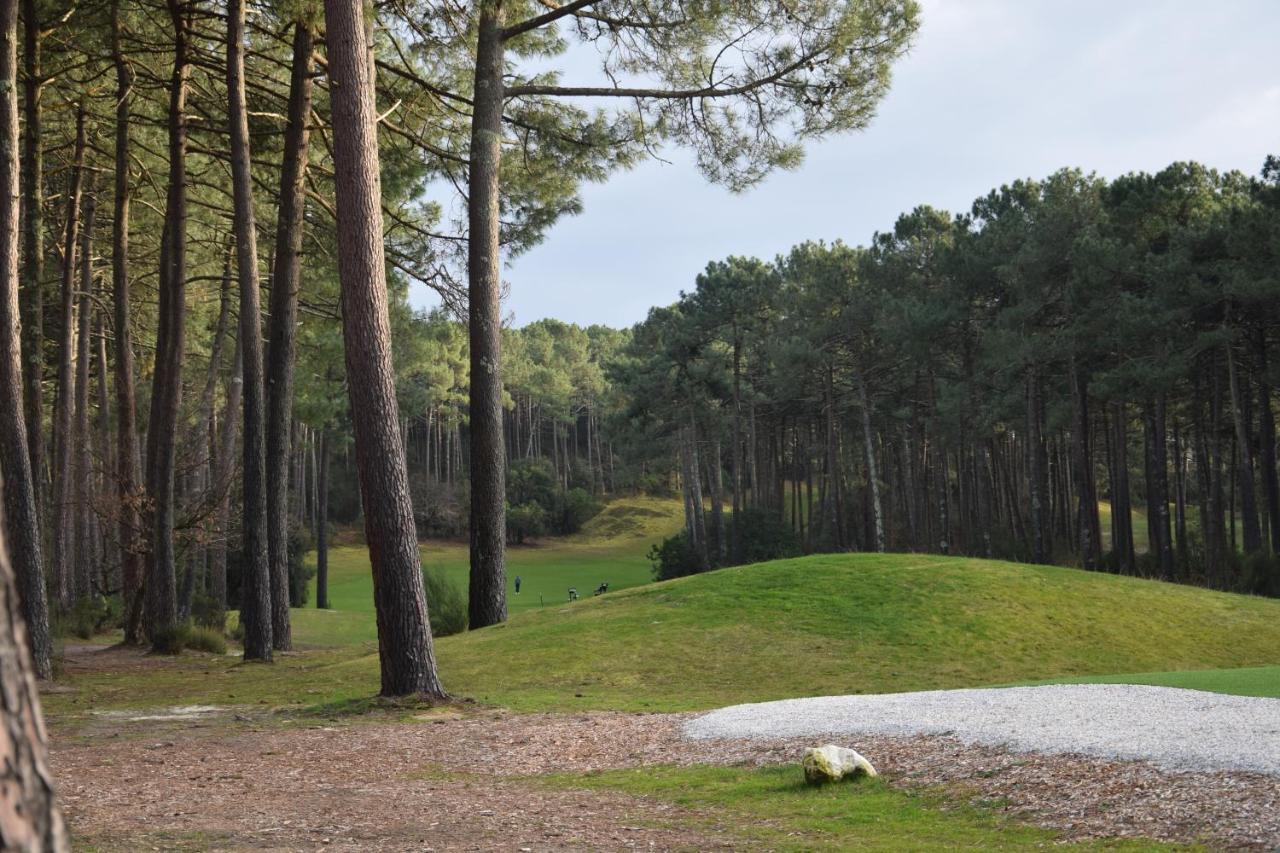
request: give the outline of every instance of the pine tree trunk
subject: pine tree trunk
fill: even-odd
[[[288,108],[281,176],[270,303],[269,352],[266,380],[267,421],[266,426],[268,533],[274,647],[279,650],[291,649],[291,629],[289,611],[288,527],[287,512],[290,441],[298,298],[305,203],[305,176],[308,157],[310,112],[312,92],[311,59],[314,38],[310,25],[302,20],[295,22]]]
[[[1243,391],[1232,346],[1229,344],[1225,347],[1237,451],[1238,479],[1243,546],[1245,554],[1252,554],[1262,549],[1262,541],[1258,517],[1253,458]]]
[[[328,499],[329,477],[329,434],[327,428],[320,431],[318,454],[317,497],[316,526],[315,530],[317,573],[317,608],[329,609],[328,586]]]
[[[185,304],[187,233],[187,125],[186,106],[190,73],[188,7],[179,0],[166,0],[174,35],[173,60],[167,119],[169,170],[160,262],[158,326],[149,422],[146,434],[146,482],[151,514],[152,542],[147,556],[145,628],[152,639],[176,625],[177,611],[174,532],[176,444],[182,389],[182,367],[185,351]]]
[[[236,449],[243,392],[243,356],[238,333],[235,339],[233,366],[227,377],[221,433],[218,437],[214,469],[213,486],[218,497],[214,523],[214,544],[212,549],[209,581],[210,595],[220,612],[224,612],[227,604],[227,559],[230,530],[232,481],[234,476]]]
[[[437,675],[406,468],[399,433],[386,284],[373,71],[361,1],[357,0],[325,0],[325,16],[331,92],[337,214],[338,258],[348,387],[376,606],[383,695],[421,695],[439,699],[446,695]]]
[[[131,644],[141,643],[141,589],[143,572],[140,505],[142,498],[139,480],[141,463],[136,424],[136,403],[134,357],[132,348],[129,274],[130,168],[130,136],[131,106],[134,72],[121,46],[122,25],[119,0],[113,0],[111,45],[117,80],[115,138],[114,206],[112,244],[112,282],[115,348],[114,372],[117,424],[116,472],[118,505],[118,536],[121,559],[121,584],[124,615],[124,643]]]
[[[480,4],[470,155],[469,240],[468,271],[469,281],[470,385],[471,531],[469,598],[469,617],[471,629],[504,622],[507,617],[505,568],[505,476],[503,460],[499,230],[500,226],[499,178],[504,90],[503,3],[499,0],[484,0]]]
[[[1071,381],[1075,399],[1075,421],[1072,432],[1077,487],[1077,538],[1082,567],[1089,570],[1097,570],[1101,564],[1100,524],[1094,474],[1088,394],[1088,379],[1079,369],[1072,369]]]
[[[251,156],[244,80],[245,22],[245,0],[232,0],[228,5],[227,89],[229,94],[230,149],[235,213],[234,224],[239,293],[240,320],[239,337],[243,363],[243,431],[242,440],[243,512],[241,529],[242,571],[240,622],[244,627],[244,659],[271,661],[273,648],[273,593],[268,556],[264,382],[259,277],[251,166]]]
[[[1032,563],[1044,563],[1048,561],[1050,548],[1047,535],[1046,522],[1047,482],[1040,414],[1039,380],[1033,371],[1028,371],[1027,382],[1027,413],[1026,417],[1027,433],[1027,471],[1030,500],[1030,520],[1032,547]]]
[[[76,601],[87,599],[93,594],[92,581],[97,563],[92,524],[92,471],[91,448],[94,440],[89,427],[92,291],[93,287],[92,236],[96,206],[93,188],[93,176],[90,172],[83,203],[80,253],[80,282],[77,311],[75,402],[75,420],[73,430],[73,458],[72,503],[74,542],[74,587]]]
[[[0,618],[16,621],[18,604],[29,635],[31,667],[39,679],[52,678],[52,650],[38,514],[38,497],[23,408],[22,345],[19,311],[19,177],[18,148],[19,126],[16,95],[17,0],[0,0],[0,476],[3,482],[4,527],[8,534],[11,553],[17,565],[17,579],[7,579],[3,587],[4,603]],[[26,661],[5,656],[5,694],[20,698],[21,690],[8,691],[10,668],[25,667]],[[10,763],[12,767],[26,767],[19,761]],[[34,688],[25,691],[33,698]],[[2,634],[8,637],[11,627]],[[24,778],[23,789],[30,780]]]
[[[1280,553],[1280,477],[1277,470],[1276,431],[1268,373],[1267,348],[1265,330],[1259,329],[1257,335],[1259,366],[1257,378],[1260,461],[1264,497],[1266,501],[1271,553]]]
[[[22,319],[22,361],[25,422],[31,473],[39,522],[48,522],[43,516],[47,509],[45,502],[46,452],[43,412],[44,345],[43,314],[44,239],[42,128],[42,34],[38,0],[22,0],[23,42],[23,81],[24,115],[20,177],[22,203],[21,307]],[[20,573],[25,574],[18,551],[20,546],[15,541],[15,555]]]
[[[877,552],[884,552],[886,548],[885,528],[881,500],[878,471],[870,413],[870,404],[864,380],[860,372],[854,372],[854,379],[859,396],[867,473],[870,493],[874,530],[874,547]]]
[[[47,758],[46,736],[39,697],[29,661],[31,656],[16,594],[16,583],[10,564],[4,536],[0,532],[0,728],[0,761],[5,769],[0,781],[0,849],[25,853],[63,853],[70,849],[64,824],[55,800]],[[12,60],[15,22],[12,0],[0,2],[0,26],[8,37],[0,48]],[[13,257],[13,282],[16,286],[16,252]],[[6,152],[11,160],[14,148]],[[5,199],[16,199],[16,195],[7,195]],[[6,162],[4,172],[12,171]]]
[[[75,548],[74,463],[75,348],[76,262],[79,240],[80,212],[85,144],[85,112],[82,100],[77,108],[75,144],[72,170],[66,198],[66,219],[63,233],[64,255],[61,288],[61,318],[58,354],[58,378],[54,426],[54,465],[52,543],[52,568],[60,607],[65,612],[71,609],[76,599]]]

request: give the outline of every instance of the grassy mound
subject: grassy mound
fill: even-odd
[[[951,688],[1129,672],[1158,672],[1280,663],[1280,602],[1070,569],[931,556],[858,554],[808,557],[718,571],[568,605],[518,614],[506,625],[444,640],[438,645],[442,676],[454,692],[518,708],[605,708],[677,710],[808,695]]]

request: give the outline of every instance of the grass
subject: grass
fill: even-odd
[[[989,810],[925,792],[897,790],[876,779],[816,788],[805,785],[795,765],[754,769],[700,766],[687,768],[660,767],[575,776],[551,776],[545,783],[561,787],[616,791],[673,803],[702,815],[710,828],[729,833],[747,848],[781,851],[866,850],[987,850],[1044,847],[1060,843],[1055,833],[1016,822]],[[1150,842],[1095,842],[1080,845],[1087,848],[1154,850],[1171,848]]]
[[[647,497],[615,499],[577,535],[507,549],[508,610],[512,615],[543,608],[556,608],[568,603],[568,588],[575,587],[582,598],[587,600],[601,583],[608,582],[610,593],[651,582],[652,565],[646,556],[649,546],[680,527],[683,522],[683,508],[678,500]],[[309,646],[338,646],[376,640],[368,554],[364,545],[331,549],[329,564],[329,594],[332,613],[295,616],[294,627],[295,640]],[[467,544],[433,542],[422,545],[423,564],[431,571],[439,571],[465,594],[468,586],[469,558]],[[514,594],[514,577],[522,577],[521,594]],[[315,602],[315,580],[311,580],[308,601]]]
[[[735,703],[809,695],[937,689],[1116,673],[1236,667],[1276,663],[1280,656],[1280,602],[1073,569],[915,555],[848,554],[809,557],[724,570],[648,586],[569,608],[524,614],[503,627],[450,638],[439,645],[441,668],[450,685],[480,699],[517,708],[615,708],[637,710],[693,710]]]
[[[1260,666],[1225,669],[1214,669],[1183,671],[1130,673],[1060,679],[1056,683],[1105,683],[1150,685],[1199,690],[1245,696],[1280,698],[1280,666]]]
[[[521,574],[527,583],[508,624],[439,640],[437,654],[445,684],[454,694],[522,710],[564,709],[697,710],[735,703],[822,694],[887,692],[1080,679],[1168,684],[1262,695],[1280,694],[1280,602],[1072,569],[921,555],[850,554],[817,556],[724,570],[659,584],[648,584],[647,545],[681,522],[677,501],[638,499],[616,503],[578,536],[512,552],[510,575]],[[294,640],[307,654],[281,657],[272,667],[242,663],[234,656],[182,658],[161,668],[76,676],[73,691],[48,696],[50,711],[196,702],[330,708],[370,697],[378,691],[377,650],[366,557],[361,550],[344,549],[333,567],[334,611],[294,610]],[[578,584],[580,591],[605,578],[619,591],[595,598],[537,606],[537,592]],[[427,546],[427,560],[461,578],[465,570],[461,548]]]

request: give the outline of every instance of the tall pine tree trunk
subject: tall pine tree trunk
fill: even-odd
[[[1261,550],[1262,542],[1257,510],[1257,502],[1252,448],[1245,406],[1243,383],[1239,378],[1233,346],[1229,342],[1225,347],[1237,451],[1238,477],[1243,548],[1247,555]]]
[[[362,4],[359,0],[325,0],[325,15],[331,94],[337,212],[338,258],[348,387],[367,537],[371,559],[381,667],[381,692],[387,696],[415,694],[438,699],[446,695],[437,675],[406,467],[399,431],[386,282],[373,70]]]
[[[143,572],[140,504],[142,499],[139,480],[141,463],[136,424],[136,402],[134,360],[132,345],[129,271],[130,175],[130,125],[134,72],[121,44],[122,26],[120,0],[112,0],[111,45],[117,80],[115,137],[114,208],[112,227],[112,292],[114,327],[114,372],[117,425],[116,474],[118,504],[118,535],[121,563],[121,585],[124,614],[124,640],[128,645],[141,642],[141,589]]]
[[[329,477],[329,431],[323,428],[320,433],[318,453],[317,501],[315,538],[316,542],[317,586],[317,594],[316,607],[322,609],[329,609],[328,586],[328,499]]]
[[[70,611],[76,597],[74,554],[75,489],[73,480],[75,379],[74,366],[76,287],[76,259],[78,250],[84,155],[86,142],[85,131],[86,114],[82,100],[77,108],[76,127],[72,169],[66,197],[66,219],[63,233],[64,255],[61,289],[61,317],[58,356],[57,396],[55,401],[53,486],[52,567],[59,603],[63,611]]]
[[[0,0],[0,473],[3,483],[4,528],[8,534],[10,551],[17,565],[16,585],[9,583],[4,586],[5,604],[4,612],[13,623],[19,606],[27,628],[32,669],[40,679],[52,678],[52,647],[41,546],[36,479],[32,469],[23,406],[22,346],[19,311],[19,126],[16,93],[17,0]],[[9,660],[5,669],[25,666],[22,660]]]
[[[70,849],[61,814],[56,804],[47,757],[47,741],[39,697],[32,674],[27,638],[16,596],[16,583],[9,561],[4,535],[0,532],[0,761],[5,769],[0,781],[0,849],[25,853],[64,853]],[[0,5],[0,26],[9,38],[0,33],[1,50],[12,56],[14,25],[13,0],[1,0]]]
[[[173,68],[170,83],[167,123],[169,167],[166,205],[160,257],[159,298],[155,368],[147,433],[146,482],[151,514],[151,547],[147,554],[145,628],[153,640],[176,625],[177,607],[174,532],[176,444],[182,389],[182,366],[185,350],[185,304],[187,233],[187,125],[186,106],[191,68],[188,15],[190,8],[180,0],[166,0],[174,35]]]
[[[507,620],[505,568],[505,475],[503,458],[499,231],[500,227],[499,179],[504,91],[503,0],[482,0],[480,5],[470,153],[468,274],[469,278],[471,518],[470,535],[469,621],[473,630]]]
[[[76,347],[75,411],[73,457],[74,575],[75,596],[77,601],[90,597],[97,561],[92,522],[92,471],[91,448],[94,442],[89,425],[92,293],[93,288],[92,237],[96,206],[93,190],[93,176],[91,172],[84,197],[79,258],[80,266],[80,286],[78,295]]]
[[[46,457],[43,414],[44,343],[43,320],[44,231],[43,202],[42,112],[41,97],[44,82],[42,68],[42,25],[38,0],[22,0],[22,12],[24,43],[23,58],[23,87],[24,115],[21,162],[22,248],[21,264],[22,358],[24,405],[29,457],[38,514],[46,512],[45,497]]]
[[[273,640],[276,649],[291,649],[291,628],[289,614],[288,524],[287,515],[288,482],[287,461],[290,455],[290,425],[292,413],[298,298],[305,205],[305,174],[307,169],[312,88],[312,56],[314,37],[310,24],[300,19],[295,21],[288,107],[282,163],[270,301],[269,350],[266,379],[266,431],[269,564],[271,573]]]
[[[227,89],[229,94],[230,147],[235,215],[234,223],[239,289],[240,324],[239,337],[243,363],[243,434],[242,439],[243,483],[241,539],[242,547],[242,585],[240,619],[244,629],[244,659],[271,661],[273,648],[272,585],[268,561],[264,378],[258,263],[252,184],[250,146],[244,77],[245,25],[245,0],[232,0],[228,5]]]

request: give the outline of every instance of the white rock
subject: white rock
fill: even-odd
[[[854,750],[832,744],[806,749],[802,759],[802,765],[806,781],[810,784],[821,784],[864,775],[873,777],[879,774],[866,758]]]

